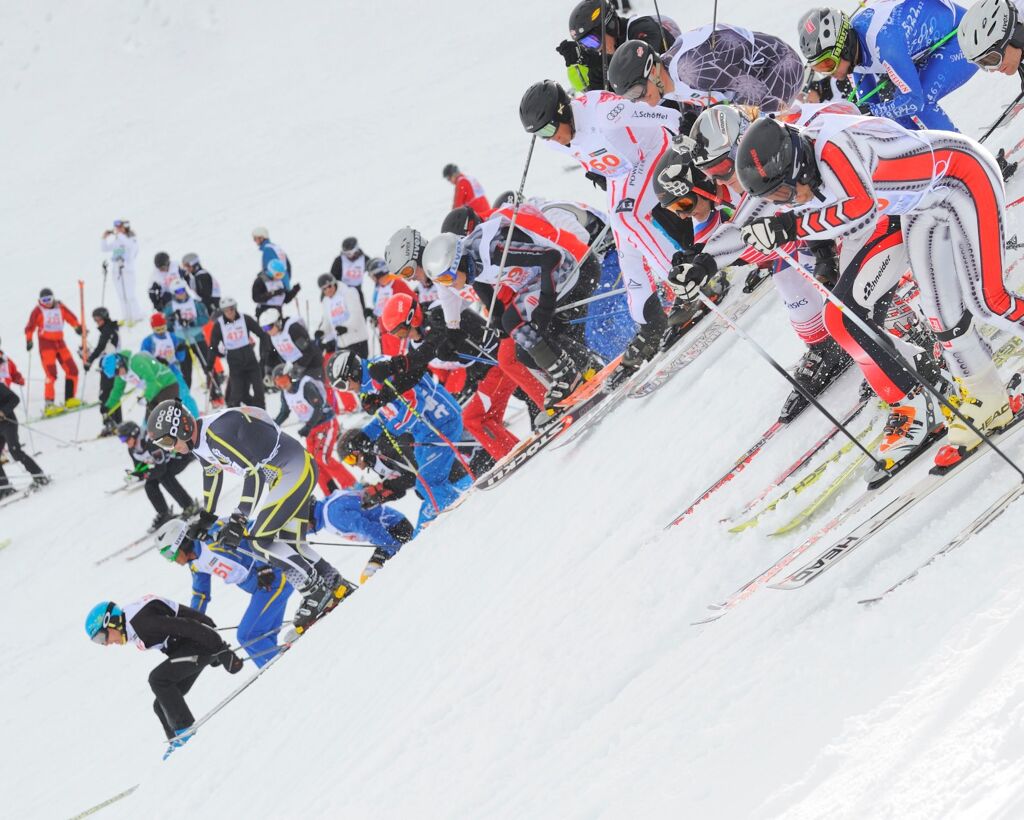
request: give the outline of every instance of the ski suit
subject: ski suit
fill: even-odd
[[[183,510],[193,505],[193,500],[176,477],[192,462],[190,458],[169,453],[151,442],[144,432],[136,439],[135,447],[128,448],[134,467],[131,473],[145,481],[144,490],[155,512],[166,515],[170,510],[161,490],[162,486]]]
[[[466,174],[459,172],[454,181],[455,188],[452,209],[460,208],[464,206],[472,209],[481,220],[488,218],[492,210],[488,201],[483,187],[477,179]]]
[[[29,454],[24,451],[21,446],[18,433],[18,423],[15,413],[15,409],[20,402],[20,398],[4,384],[0,383],[0,451],[6,445],[12,458],[21,463],[30,474],[34,476],[43,474],[42,470]],[[0,490],[11,488],[2,464],[0,464]]]
[[[108,354],[117,352],[119,348],[119,331],[117,322],[105,319],[99,329],[99,337],[97,343],[84,363],[84,367],[87,371],[96,361]],[[111,430],[122,422],[122,417],[120,405],[116,406],[109,414],[105,406],[113,388],[115,379],[107,376],[100,368],[99,372],[100,382],[98,399],[99,403],[99,412],[105,424]]]
[[[369,335],[359,286],[349,286],[339,283],[333,296],[321,295],[322,318],[320,327],[323,331],[323,342],[327,345],[333,344],[336,349],[350,350],[365,359],[368,355],[368,343]]]
[[[110,254],[110,273],[114,290],[117,295],[121,309],[121,314],[127,322],[133,323],[145,319],[144,314],[137,297],[136,288],[136,259],[139,251],[137,237],[133,234],[116,232],[101,239],[101,251]]]
[[[215,536],[221,526],[216,525],[210,529],[210,539],[193,541],[191,549],[197,556],[188,563],[192,573],[192,592],[191,607],[204,615],[212,598],[211,576],[217,576],[227,584],[235,585],[250,595],[250,601],[238,624],[236,635],[240,648],[244,648],[257,667],[262,667],[277,654],[277,637],[283,623],[287,604],[293,588],[279,568],[272,567],[273,575],[268,588],[261,588],[258,583],[257,573],[269,564],[258,561],[248,540],[243,538],[236,549],[220,543]]]
[[[212,656],[229,647],[214,630],[215,622],[200,612],[171,600],[153,595],[147,595],[123,606],[127,641],[135,644],[141,650],[158,649],[169,657],[152,670],[149,676],[149,684],[155,696],[153,707],[168,740],[173,738],[176,731],[190,727],[195,720],[184,699],[201,673],[211,662]]]
[[[261,273],[266,273],[268,265],[275,260],[281,260],[286,266],[287,271],[282,283],[285,290],[289,290],[291,286],[292,265],[287,255],[280,246],[272,242],[268,238],[263,238],[258,245],[261,255]]]
[[[187,273],[181,266],[179,260],[171,259],[166,271],[155,266],[151,275],[151,284],[149,290],[149,295],[155,310],[162,311],[164,307],[173,297],[173,289],[179,280],[187,282]]]
[[[175,334],[168,331],[163,334],[152,333],[144,338],[140,346],[141,350],[150,354],[168,367],[178,380],[179,388],[179,398],[193,416],[199,416],[199,409],[189,390],[189,387],[182,373],[181,365],[188,359],[191,368],[188,350],[185,341]]]
[[[661,57],[676,88],[669,97],[683,102],[692,99],[713,97],[738,104],[758,106],[766,112],[784,111],[800,92],[803,83],[804,67],[801,57],[791,46],[774,36],[719,22],[714,29],[708,25],[683,33]]]
[[[25,385],[24,378],[12,360],[0,350],[0,382],[8,387],[13,383],[19,385]]]
[[[209,361],[213,361],[223,347],[228,367],[228,381],[225,399],[228,407],[236,407],[242,404],[265,408],[263,376],[260,361],[266,360],[269,352],[269,337],[254,318],[246,314],[238,313],[234,321],[228,321],[224,314],[219,312],[213,325],[207,355]],[[254,351],[253,335],[260,341],[261,348],[259,359]]]
[[[163,312],[167,319],[168,329],[178,334],[185,344],[186,355],[180,359],[182,375],[186,384],[191,388],[193,369],[193,356],[212,385],[211,363],[206,360],[208,349],[202,327],[210,320],[206,308],[198,296],[189,290],[182,299],[174,298],[164,306]]]
[[[65,375],[65,402],[74,396],[77,388],[78,370],[71,353],[64,340],[64,322],[68,322],[80,336],[82,329],[78,319],[63,303],[57,300],[51,308],[45,308],[37,304],[31,312],[24,332],[29,350],[33,341],[33,335],[38,334],[40,359],[45,373],[44,398],[49,403],[54,402],[58,360]]]
[[[289,411],[294,413],[303,424],[297,434],[305,438],[307,449],[313,456],[319,469],[318,481],[321,491],[326,494],[332,491],[334,483],[343,488],[354,485],[355,479],[336,457],[335,448],[339,434],[339,424],[329,403],[326,389],[322,381],[305,375],[283,392]]]
[[[606,178],[607,207],[625,281],[631,315],[637,323],[644,324],[643,305],[654,289],[654,277],[664,279],[671,268],[672,244],[652,225],[651,212],[658,203],[653,184],[653,171],[679,127],[679,113],[671,109],[630,102],[610,92],[592,91],[572,100],[571,105],[575,131],[568,147],[547,139],[545,144],[576,159],[587,172]]]
[[[128,363],[129,378],[133,378],[141,382],[146,402],[146,419],[155,406],[162,401],[179,397],[179,388],[177,378],[170,369],[150,354],[143,352],[133,353],[129,350],[123,350],[119,353],[124,356]],[[105,405],[108,415],[116,408],[120,407],[126,386],[126,378],[116,374],[111,392]]]
[[[411,296],[415,295],[410,286],[402,279],[395,277],[390,277],[389,281],[376,284],[373,293],[373,305],[372,312],[380,333],[380,350],[383,355],[392,356],[404,352],[406,346],[402,340],[392,334],[384,332],[379,326],[379,318],[388,299],[397,294],[402,294]]]
[[[364,540],[380,548],[389,558],[393,557],[410,538],[413,531],[412,525],[405,516],[393,508],[384,505],[368,509],[363,508],[360,502],[361,496],[359,490],[337,490],[325,499],[314,503],[312,533],[324,531],[353,540]]]
[[[863,98],[884,79],[889,81],[886,89],[865,101],[873,115],[892,119],[909,129],[958,130],[938,102],[972,77],[979,68],[965,58],[955,36],[929,55],[924,56],[927,49],[957,27],[966,10],[949,0],[872,0],[853,14],[851,24],[859,45],[859,60],[852,68],[857,95]]]

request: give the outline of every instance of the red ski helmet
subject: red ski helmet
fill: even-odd
[[[422,314],[418,302],[413,296],[406,294],[395,294],[385,304],[380,319],[380,326],[386,333],[393,333],[400,325],[407,325],[413,327],[419,327],[422,323]]]

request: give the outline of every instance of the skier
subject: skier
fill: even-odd
[[[99,330],[99,337],[96,344],[82,365],[86,373],[97,360],[101,361],[105,356],[118,350],[120,346],[118,322],[113,321],[106,307],[100,307],[93,310],[92,317]],[[122,419],[120,404],[108,413],[105,405],[114,386],[114,380],[106,375],[101,368],[99,370],[100,381],[99,394],[99,410],[103,424],[99,437],[112,436]]]
[[[374,383],[369,371],[370,362],[345,351],[331,360],[330,380],[335,389],[360,390],[364,411],[374,416],[362,431],[372,441],[385,438],[415,475],[415,485],[423,500],[417,525],[417,531],[454,502],[471,481],[467,474],[453,483],[451,474],[455,459],[454,442],[460,441],[463,430],[460,407],[451,395],[429,376],[423,378],[411,389],[398,394],[389,384]],[[364,489],[364,502],[368,506],[389,501],[399,496],[394,488],[382,483]],[[411,436],[411,446],[400,443],[403,436]]]
[[[264,410],[249,407],[225,409],[198,419],[193,418],[178,400],[164,401],[148,415],[147,433],[158,446],[184,455],[191,453],[204,465],[204,510],[189,531],[189,538],[198,538],[215,520],[225,470],[244,479],[241,499],[220,534],[226,546],[237,546],[243,537],[248,537],[260,558],[281,569],[304,596],[293,621],[296,630],[303,631],[355,589],[332,565],[318,555],[306,542],[310,498],[317,484],[318,472],[314,459],[295,439],[282,432]],[[260,505],[264,489],[269,491]]]
[[[765,252],[792,240],[843,237],[841,267],[875,240],[879,215],[902,215],[902,236],[920,292],[921,308],[944,349],[944,357],[952,375],[960,378],[965,396],[959,410],[981,429],[996,430],[1010,422],[1021,401],[1009,395],[971,318],[975,315],[1022,336],[1024,298],[1008,290],[1003,278],[1003,184],[995,159],[975,142],[952,132],[908,131],[891,120],[822,115],[812,136],[774,120],[760,120],[751,125],[739,144],[737,176],[748,193],[777,202],[809,203],[820,192],[833,196],[838,204],[753,219],[741,230],[744,241]],[[901,371],[891,371],[889,390],[892,423],[884,455],[893,462],[915,451],[942,427],[942,419],[930,395]],[[979,444],[981,439],[956,416],[949,423],[948,444],[939,449],[934,461],[939,468],[951,467]],[[833,336],[847,332],[881,365],[886,355],[840,312],[834,319]]]
[[[311,533],[326,532],[346,538],[365,540],[377,546],[360,576],[360,584],[364,584],[413,537],[413,527],[406,517],[393,508],[386,505],[375,506],[368,509],[363,506],[361,491],[350,489],[335,491],[322,501],[318,500],[313,502]],[[351,460],[356,461],[354,453]],[[360,431],[348,431],[356,434]]]
[[[128,220],[114,220],[112,228],[104,231],[101,240],[101,251],[110,254],[110,265],[114,288],[121,307],[121,314],[130,326],[143,319],[144,314],[137,298],[135,277],[136,269],[136,259],[139,251],[138,242]]]
[[[961,20],[957,32],[958,41],[965,58],[986,71],[1002,73],[1009,76],[1017,75],[1024,87],[1024,68],[1021,63],[1024,52],[1024,24],[1020,23],[1018,7],[1007,0],[980,0],[969,8]]]
[[[570,39],[560,43],[555,50],[564,58],[571,87],[578,92],[601,90],[607,87],[604,78],[604,55],[611,56],[619,45],[627,40],[636,39],[648,42],[660,53],[668,48],[680,34],[680,27],[670,17],[642,16],[627,19],[618,13],[614,3],[609,3],[605,0],[580,0],[569,15]]]
[[[71,353],[64,340],[64,323],[69,323],[77,335],[82,336],[83,329],[78,319],[64,303],[56,299],[51,289],[43,288],[40,292],[37,305],[32,310],[25,327],[26,349],[30,352],[34,345],[33,336],[38,335],[39,343],[39,354],[46,377],[44,388],[45,409],[43,414],[48,417],[81,406],[81,400],[75,396],[78,378],[78,370]],[[64,389],[65,401],[63,406],[55,405],[55,383],[57,376],[57,361],[65,374]]]
[[[205,307],[208,316],[212,317],[219,307],[220,299],[220,286],[218,282],[202,264],[197,254],[193,253],[186,253],[182,258],[181,262],[186,282]]]
[[[775,36],[721,23],[714,29],[709,25],[684,33],[660,58],[650,43],[637,40],[627,41],[618,48],[609,63],[608,76],[612,89],[629,100],[645,102],[653,106],[666,99],[696,110],[693,116],[700,113],[700,105],[720,101],[757,106],[768,112],[784,111],[796,98],[801,89],[804,70],[799,54],[786,43]]]
[[[273,379],[285,399],[287,409],[295,414],[302,423],[297,434],[305,439],[307,451],[312,454],[319,469],[318,481],[321,490],[326,496],[337,487],[347,488],[355,484],[355,479],[335,457],[335,446],[339,433],[339,425],[329,401],[325,385],[321,379],[310,376],[295,366],[280,364],[274,368]]]
[[[177,478],[189,464],[191,459],[166,452],[148,439],[136,422],[128,420],[117,427],[118,439],[127,446],[133,465],[132,470],[126,470],[126,480],[140,480],[144,482],[144,490],[156,514],[148,530],[153,533],[162,525],[174,517],[161,491],[161,487],[180,505],[182,516],[189,517],[199,512],[199,505],[184,488]]]
[[[259,322],[263,331],[268,335],[276,352],[285,363],[300,368],[305,373],[322,379],[323,369],[323,358],[321,350],[310,337],[302,319],[295,317],[284,319],[279,308],[267,308],[259,317]]]
[[[364,357],[368,355],[368,343],[369,335],[360,294],[361,288],[343,286],[331,273],[323,273],[318,279],[321,296],[322,318],[320,327],[324,349],[331,352],[341,349],[350,350]]]
[[[0,383],[0,451],[6,445],[12,458],[21,463],[32,477],[33,485],[40,486],[47,484],[50,480],[31,456],[21,448],[18,431],[18,422],[14,411],[21,399],[4,383]],[[0,464],[0,500],[17,492],[9,481],[1,463]]]
[[[212,360],[207,361],[208,349],[203,329],[209,320],[209,316],[204,305],[197,295],[189,288],[183,279],[179,279],[172,287],[172,301],[165,306],[163,312],[167,319],[169,329],[177,334],[185,342],[186,354],[181,361],[181,369],[186,385],[190,388],[192,384],[193,366],[193,359],[205,375],[207,382],[207,389],[212,405],[217,406],[223,403],[221,392],[213,373]]]
[[[191,360],[185,340],[168,330],[168,319],[163,313],[154,313],[149,320],[153,333],[145,337],[139,347],[142,351],[150,354],[160,362],[168,367],[178,380],[179,396],[191,413],[198,414],[198,407],[189,390],[189,385],[184,376],[181,369],[186,363],[191,377]]]
[[[223,347],[228,367],[228,383],[226,391],[226,402],[229,407],[236,407],[243,404],[264,408],[265,404],[261,362],[268,358],[271,340],[253,317],[239,312],[236,299],[224,296],[220,302],[220,309],[213,326],[207,353],[208,360],[213,362]],[[260,341],[260,357],[256,356],[253,335]]]
[[[114,380],[113,388],[104,406],[109,416],[121,404],[129,374],[141,381],[146,404],[146,417],[160,401],[179,397],[179,384],[177,378],[168,367],[146,352],[135,352],[125,349],[105,356],[101,359],[101,367],[104,374]]]
[[[808,64],[815,71],[842,81],[851,76],[855,86],[858,104],[866,104],[873,116],[893,119],[908,129],[958,130],[938,102],[970,79],[978,68],[965,58],[955,37],[933,50],[929,50],[947,33],[955,31],[965,13],[965,9],[949,0],[874,0],[855,11],[852,17],[836,8],[814,8],[801,18],[798,27],[801,51]]]
[[[157,534],[157,545],[162,556],[172,563],[190,566],[192,577],[191,608],[205,615],[212,598],[211,576],[216,575],[227,584],[234,585],[250,595],[250,601],[237,626],[236,635],[239,647],[244,649],[257,667],[262,667],[278,654],[277,636],[282,626],[288,601],[293,589],[281,570],[255,558],[251,544],[244,537],[236,548],[221,544],[218,535],[226,522],[217,520],[203,540],[188,538],[188,522],[173,518]]]
[[[265,227],[257,227],[252,230],[252,238],[261,254],[261,273],[272,273],[270,266],[272,262],[277,261],[283,263],[284,275],[280,277],[285,290],[289,290],[292,271],[292,267],[289,257],[279,245],[270,241],[269,233]]]
[[[9,388],[12,383],[21,386],[25,386],[25,380],[23,376],[16,366],[13,360],[5,354],[0,347],[0,382]]]
[[[372,308],[367,306],[362,286],[371,259],[360,247],[356,237],[349,236],[342,241],[339,255],[332,261],[330,272],[333,277],[343,284],[354,289],[358,295],[365,319],[373,319]]]
[[[173,291],[178,282],[185,278],[185,272],[178,260],[172,260],[168,253],[161,251],[154,256],[154,269],[152,274],[149,295],[154,310],[163,311],[165,306],[173,300]]]
[[[169,657],[150,672],[149,685],[155,696],[153,707],[170,744],[167,754],[184,744],[191,736],[179,739],[196,722],[184,699],[205,667],[221,665],[230,675],[241,671],[243,662],[213,628],[217,625],[208,616],[172,600],[153,595],[146,595],[121,607],[112,601],[102,601],[90,610],[85,620],[85,630],[91,641],[99,645],[118,646],[133,642],[141,650],[158,649]]]
[[[642,103],[632,103],[610,93],[590,92],[571,100],[562,88],[549,80],[531,86],[525,93],[520,106],[520,118],[527,132],[536,134],[550,146],[577,159],[588,172],[604,178],[612,227],[626,286],[630,315],[640,327],[650,322],[658,325],[663,308],[656,292],[655,279],[664,279],[670,270],[675,249],[670,239],[652,225],[651,213],[658,203],[651,184],[654,167],[667,149],[680,123],[679,113],[663,107],[653,108]]]
[[[450,163],[443,167],[443,178],[455,187],[452,209],[459,208],[465,206],[471,208],[480,220],[486,219],[490,214],[492,209],[487,199],[483,187],[477,179],[461,172],[457,165]]]
[[[415,295],[412,289],[403,279],[391,275],[384,259],[372,259],[368,267],[368,272],[374,282],[372,317],[371,321],[379,333],[380,351],[382,355],[393,356],[401,354],[405,349],[405,345],[402,340],[380,328],[380,317],[385,303],[394,295],[401,294],[411,296]]]

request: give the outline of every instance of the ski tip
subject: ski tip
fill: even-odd
[[[869,607],[882,601],[882,596],[877,596],[879,597],[875,597],[858,600],[857,604],[863,605]]]

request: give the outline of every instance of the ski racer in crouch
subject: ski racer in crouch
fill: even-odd
[[[631,102],[606,92],[590,92],[571,100],[562,88],[549,80],[530,86],[520,103],[520,117],[526,132],[536,134],[550,146],[577,159],[587,171],[604,178],[612,229],[626,286],[630,315],[641,327],[623,357],[623,370],[637,369],[643,360],[634,354],[635,348],[647,346],[647,338],[662,334],[665,324],[664,310],[656,290],[655,280],[663,280],[671,269],[675,248],[670,239],[653,225],[651,215],[658,202],[653,190],[653,171],[680,126],[678,111]],[[649,322],[655,327],[644,330]]]
[[[160,489],[166,490],[180,506],[183,517],[189,517],[199,512],[199,505],[189,495],[177,478],[190,463],[191,459],[168,452],[152,443],[143,433],[139,425],[133,421],[126,421],[117,428],[117,434],[120,441],[127,446],[133,466],[131,470],[126,470],[126,480],[143,480],[145,493],[156,514],[149,528],[149,532],[154,532],[174,517]]]
[[[281,569],[304,596],[292,622],[300,633],[355,589],[336,569],[307,545],[309,501],[317,484],[318,469],[311,455],[294,439],[281,431],[265,411],[250,407],[226,409],[198,419],[193,418],[176,399],[159,404],[148,417],[147,434],[158,446],[185,455],[191,452],[204,467],[203,493],[204,510],[189,531],[189,538],[200,538],[217,519],[216,511],[223,483],[224,470],[243,479],[242,497],[221,531],[221,540],[226,546],[237,547],[246,536],[262,559]]]
[[[370,363],[347,351],[334,357],[330,364],[330,380],[335,389],[360,391],[364,411],[374,416],[362,429],[363,435],[372,442],[385,438],[405,471],[414,473],[417,492],[423,500],[417,525],[417,531],[453,503],[473,480],[466,474],[453,482],[452,474],[456,456],[454,443],[460,441],[463,430],[460,407],[451,395],[430,376],[425,376],[412,388],[400,393],[389,383],[377,384],[370,375]],[[363,504],[370,507],[401,497],[414,482],[385,482],[364,488]]]
[[[680,28],[671,18],[662,16],[640,16],[629,18],[620,15],[614,5],[606,0],[580,0],[571,12],[569,19],[570,39],[561,42],[555,49],[565,60],[570,85],[578,93],[608,88],[604,78],[605,55],[611,56],[619,45],[627,40],[642,40],[649,43],[660,53],[673,43],[680,34]]]
[[[189,523],[180,519],[172,519],[157,533],[157,546],[161,555],[170,562],[189,567],[192,574],[192,591],[191,608],[205,615],[212,599],[211,576],[216,575],[227,584],[234,585],[250,595],[250,601],[237,626],[236,634],[239,647],[244,649],[257,667],[262,667],[278,653],[277,637],[283,623],[288,600],[293,589],[280,569],[256,559],[251,545],[244,537],[236,548],[221,544],[218,535],[226,522],[218,519],[203,540],[188,538]]]
[[[153,709],[170,744],[165,757],[190,739],[191,735],[182,738],[196,722],[184,698],[207,666],[222,666],[230,674],[237,674],[243,667],[243,662],[214,629],[216,623],[204,614],[172,600],[153,595],[146,595],[121,607],[112,601],[102,601],[91,609],[85,618],[85,631],[93,643],[106,646],[120,646],[132,642],[141,650],[158,649],[168,657],[149,673],[149,685],[155,696]]]
[[[879,216],[902,215],[902,237],[920,293],[920,305],[943,348],[947,366],[963,387],[959,410],[980,430],[995,431],[1012,421],[1021,399],[1009,395],[972,320],[976,314],[1018,336],[1024,335],[1024,297],[1009,291],[1004,281],[1003,184],[995,159],[974,141],[951,132],[908,131],[891,120],[823,114],[809,133],[773,120],[759,120],[750,126],[740,143],[737,161],[738,178],[749,193],[779,203],[836,202],[798,212],[786,211],[752,220],[740,230],[746,243],[766,252],[795,239],[811,240],[843,237],[841,264],[843,268],[877,240]],[[914,380],[894,368],[887,388],[894,416],[887,458],[896,461],[919,449],[922,442],[943,424],[929,393],[919,390]],[[948,442],[934,456],[937,468],[951,468],[980,443],[980,438],[957,417],[950,420]],[[846,333],[858,341],[858,329],[841,314],[830,328],[834,336]],[[875,349],[870,357],[881,365],[887,352]],[[860,336],[861,346],[870,351],[871,340]]]
[[[783,111],[795,100],[801,88],[804,70],[800,57],[788,44],[774,36],[722,23],[714,29],[709,25],[682,34],[661,56],[648,41],[629,40],[618,47],[609,64],[608,75],[612,90],[632,101],[642,101],[654,106],[665,100],[676,101],[684,106],[722,101],[757,106],[767,112]]]
[[[363,505],[363,497],[360,490],[336,490],[324,500],[313,501],[311,533],[326,532],[351,539],[362,539],[377,546],[360,576],[360,585],[364,584],[371,577],[413,537],[413,527],[406,517],[396,510],[386,505],[379,505],[368,508]],[[347,431],[348,439],[344,446],[339,446],[339,452],[348,448],[353,438],[365,435],[357,430]],[[353,450],[344,456],[355,464],[360,461],[360,452]]]

